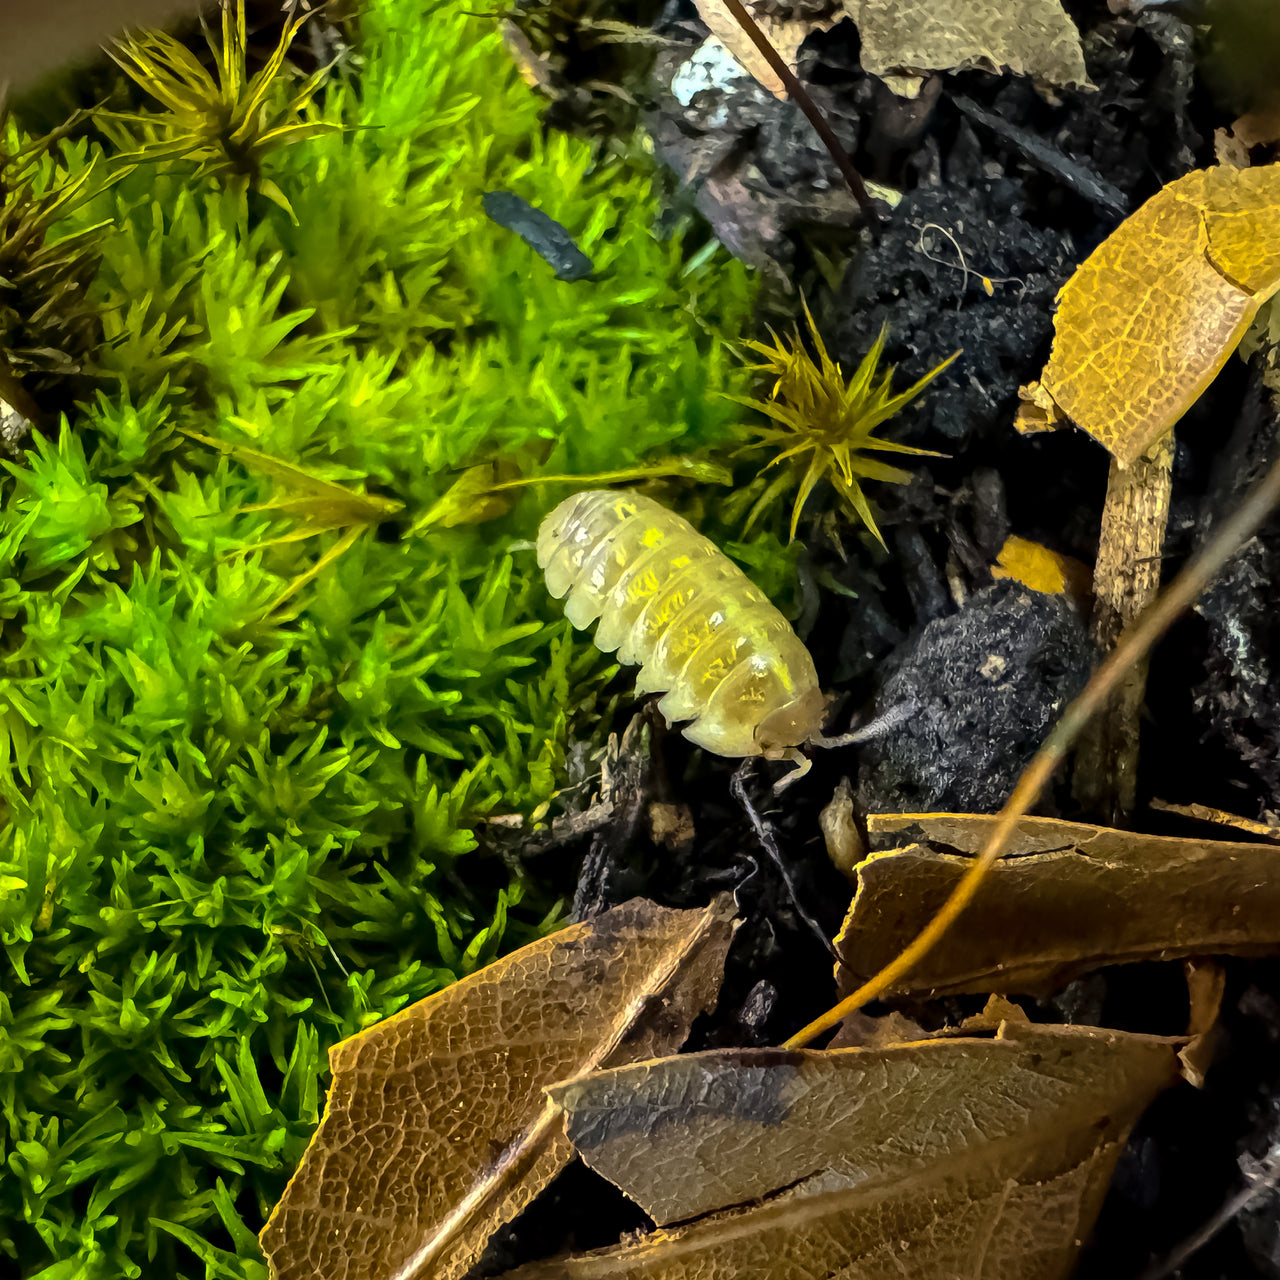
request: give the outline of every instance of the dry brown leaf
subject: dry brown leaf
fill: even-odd
[[[852,1280],[1062,1280],[1070,1274],[1080,1244],[1096,1216],[1123,1143],[1100,1141],[1080,1162],[1056,1174],[1041,1172],[1046,1160],[1028,1165],[1021,1152],[1006,1147],[979,1164],[944,1162],[889,1185],[877,1184],[806,1196],[786,1195],[756,1207],[703,1219],[683,1228],[655,1232],[635,1244],[526,1267],[504,1274],[503,1280],[789,1280],[809,1275]]]
[[[1180,805],[1170,803],[1154,798],[1149,805],[1154,810],[1168,812],[1214,824],[1233,828],[1274,841],[1280,841],[1280,826],[1261,822],[1212,807],[1198,804]]]
[[[1018,1005],[999,994],[990,994],[982,1011],[966,1018],[959,1024],[959,1031],[971,1034],[999,1030],[1001,1025],[1007,1023],[1012,1028],[1031,1024],[1026,1012]],[[941,1034],[950,1034],[945,1029]]]
[[[1171,428],[1204,391],[1241,340],[1261,306],[1280,286],[1280,164],[1251,169],[1224,167],[1195,171],[1167,185],[1130,217],[1079,267],[1060,292],[1052,353],[1039,381],[1021,390],[1025,402],[1017,423],[1021,430],[1043,430],[1069,418],[1111,451],[1123,467],[1130,465]]]
[[[694,0],[698,13],[711,33],[729,52],[742,68],[750,74],[766,89],[780,99],[788,99],[788,94],[782,80],[721,0]],[[757,0],[744,0],[744,7],[793,74],[796,70],[799,46],[812,31],[828,31],[835,23],[830,17],[785,17],[772,14]]]
[[[558,1086],[550,1093],[568,1108],[568,1128],[582,1157],[664,1223],[734,1205],[751,1205],[644,1238],[633,1245],[511,1273],[514,1277],[755,1277],[838,1276],[850,1280],[892,1275],[922,1280],[961,1275],[981,1280],[1065,1277],[1100,1202],[1126,1132],[1152,1098],[1177,1078],[1177,1040],[1089,1028],[1004,1026],[996,1039],[959,1037],[878,1049],[716,1051],[633,1065]]]
[[[567,1113],[567,1132],[583,1161],[616,1184],[662,1226],[765,1197],[820,1175],[823,1189],[886,1181],[997,1142],[1045,1146],[1048,1133],[1089,1130],[1107,1115],[1133,1121],[1154,1092],[1176,1079],[1179,1040],[1084,1027],[1034,1027],[1024,1022],[999,1024],[997,1038],[949,1037],[873,1049],[811,1050],[732,1049],[690,1054],[605,1071],[551,1088],[548,1093]]]
[[[877,1049],[930,1038],[924,1028],[898,1011],[892,1010],[884,1015],[874,1016],[859,1011],[842,1020],[826,1047],[830,1049],[861,1048]]]
[[[877,1016],[871,1016],[860,1010],[844,1019],[827,1045],[827,1049],[846,1048],[863,1048],[880,1049],[911,1042],[958,1035],[976,1035],[998,1031],[1003,1023],[1013,1027],[1030,1023],[1026,1013],[1020,1006],[998,994],[991,994],[981,1011],[964,1019],[957,1025],[949,1024],[930,1032],[896,1010]]]
[[[1268,954],[1280,947],[1280,850],[1265,845],[1152,836],[1044,818],[1023,818],[1007,855],[996,863],[974,899],[918,967],[893,989],[895,993],[1040,992],[1057,988],[1077,975],[1107,964],[1219,954]],[[894,957],[933,915],[982,846],[996,819],[985,814],[876,815],[867,820],[871,836],[891,834],[901,840],[899,848],[872,854],[859,865],[859,886],[836,945],[844,961],[837,977],[843,995]]]
[[[681,1044],[694,1017],[714,1002],[732,929],[732,900],[725,895],[705,910],[668,910],[639,899],[538,941],[334,1047],[330,1055],[333,1078],[326,1115],[260,1237],[273,1276],[285,1280],[408,1280],[419,1276],[447,1280],[468,1271],[491,1233],[525,1206],[572,1154],[559,1117],[544,1101],[543,1087],[578,1072],[669,1053]]]
[[[1088,596],[1092,586],[1092,576],[1088,567],[1076,559],[1054,552],[1041,544],[1015,536],[1009,536],[1000,551],[996,565],[992,566],[991,573],[994,579],[1011,578],[1038,592],[1052,594],[1068,592],[1078,597]]]
[[[889,0],[842,0],[843,9],[855,20],[861,39],[861,61],[864,69],[886,79],[946,70],[979,69],[998,73],[1007,68],[1046,84],[1090,86],[1078,32],[1058,0]]]

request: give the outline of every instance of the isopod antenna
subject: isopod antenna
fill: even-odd
[[[919,710],[919,705],[914,699],[907,699],[886,711],[861,728],[833,737],[811,739],[810,745],[822,748],[840,748],[873,740],[890,732],[905,722]]]

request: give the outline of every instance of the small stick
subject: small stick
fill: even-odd
[[[1233,1219],[1253,1202],[1275,1188],[1280,1179],[1280,1148],[1273,1148],[1255,1173],[1247,1174],[1246,1184],[1197,1230],[1179,1245],[1163,1260],[1142,1273],[1139,1280],[1165,1280],[1183,1267],[1190,1257],[1212,1239]]]
[[[1102,652],[1112,649],[1124,628],[1148,606],[1159,589],[1162,554],[1171,498],[1171,474],[1174,446],[1171,430],[1126,469],[1111,459],[1094,580],[1095,605],[1092,622],[1093,639]],[[1141,708],[1144,700],[1148,665],[1145,658],[1134,665],[1104,713],[1090,726],[1077,751],[1073,780],[1074,797],[1092,817],[1110,826],[1125,825],[1135,805]]]
[[[880,226],[881,217],[859,174],[821,112],[803,86],[739,0],[724,0],[725,6],[781,80],[789,95],[807,117],[834,160],[868,223],[873,226]]]
[[[992,865],[1004,852],[1019,821],[1033,805],[1065,755],[1100,708],[1174,621],[1200,594],[1237,550],[1247,541],[1280,501],[1280,461],[1278,457],[1261,481],[1163,593],[1124,634],[1075,701],[1071,703],[1025,770],[998,816],[985,847],[932,920],[893,961],[844,1000],[786,1041],[783,1048],[800,1048],[894,986],[927,954],[971,901]]]
[[[823,946],[836,960],[840,958],[826,932],[801,903],[789,870],[785,864],[771,831],[765,824],[746,793],[745,780],[752,764],[749,757],[732,775],[730,787],[732,793],[749,817],[757,838],[778,871],[794,909],[802,921],[818,938]]]

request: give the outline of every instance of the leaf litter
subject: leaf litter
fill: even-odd
[[[1179,1040],[1080,1027],[1033,1027],[1002,1022],[994,1038],[959,1037],[870,1049],[786,1052],[765,1050],[693,1054],[606,1072],[550,1091],[567,1110],[569,1131],[583,1159],[620,1185],[661,1223],[709,1215],[613,1249],[519,1268],[509,1278],[628,1276],[673,1280],[677,1277],[836,1275],[852,1280],[891,1274],[925,1280],[946,1276],[1032,1280],[1066,1275],[1099,1204],[1129,1129],[1153,1097],[1177,1079]]]
[[[1041,993],[1059,988],[1081,973],[1107,965],[1212,954],[1255,955],[1273,953],[1280,945],[1280,850],[1264,844],[1154,836],[1045,818],[1022,818],[1010,846],[949,932],[893,991],[897,994],[980,992]],[[972,863],[996,823],[993,816],[956,814],[876,815],[867,822],[872,836],[893,838],[895,847],[871,855],[858,866],[858,890],[836,944],[843,961],[838,985],[846,992],[895,956],[921,929]]]
[[[706,1092],[713,1105],[699,1109],[700,1085],[674,1094],[695,1100],[689,1123],[781,1130],[782,1171],[762,1200],[746,1204],[768,1159],[738,1160],[742,1128],[731,1134],[735,1170],[714,1196],[701,1194],[706,1172],[681,1180],[657,1165],[669,1214],[718,1204],[708,1215],[596,1253],[517,1268],[512,1277],[578,1276],[704,1277],[722,1274],[884,1276],[1065,1277],[1101,1203],[1129,1128],[1150,1099],[1177,1077],[1179,1051],[1206,1042],[1221,987],[1213,973],[1193,982],[1192,1036],[1156,1037],[1089,1027],[1030,1027],[999,1002],[960,1031],[977,1032],[999,1018],[994,1041],[970,1034],[850,1050],[793,1051],[916,968],[963,912],[1021,822],[1048,774],[1120,677],[1274,504],[1280,481],[1277,465],[1100,670],[1026,771],[1000,816],[951,815],[950,840],[979,823],[982,850],[927,927],[871,982],[776,1050],[712,1054],[717,1065],[766,1067],[766,1077]],[[639,1063],[637,1081],[606,1121],[575,1127],[576,1141],[596,1157],[614,1134],[623,1139],[620,1177],[648,1180],[654,1153],[643,1085],[653,1080],[661,1107],[666,1072],[698,1072],[707,1055],[654,1063],[682,1042],[695,1013],[713,1003],[730,935],[730,908],[722,897],[705,912],[673,912],[637,901],[539,942],[334,1048],[334,1083],[325,1120],[261,1237],[275,1276],[455,1277],[466,1273],[495,1229],[526,1205],[570,1155],[559,1101],[576,1110],[568,1090],[629,1061]],[[1101,1048],[1083,1091],[1068,1080],[1059,1112],[1030,1114],[1016,1094],[996,1089],[996,1113],[1011,1111],[989,1135],[974,1104],[960,1110],[956,1143],[912,1166],[938,1134],[937,1113],[954,1099],[970,1052],[989,1065],[979,1074],[988,1086],[1002,1061],[1041,1076],[1063,1046],[1062,1062]],[[906,1150],[908,1166],[866,1176],[873,1152],[822,1154],[820,1138],[848,1100],[823,1113],[824,1089],[788,1094],[791,1079],[830,1075],[847,1061],[872,1071],[854,1091],[853,1113],[896,1109],[890,1066],[910,1063],[888,1146]],[[699,1145],[677,1130],[660,1153],[668,1161]],[[816,1107],[798,1139],[785,1128],[793,1107]],[[951,1064],[932,1089],[913,1086],[936,1060]],[[1022,1043],[1029,1058],[982,1059]],[[1114,1083],[1114,1092],[1090,1102],[1100,1080]],[[670,1198],[687,1183],[701,1199]],[[1191,1078],[1205,1063],[1181,1060]],[[639,1159],[625,1147],[643,1134]]]
[[[997,72],[1005,68],[1046,84],[1090,86],[1078,31],[1057,0],[949,0],[945,5],[929,0],[842,0],[842,7],[855,20],[862,42],[861,62],[865,69],[886,79],[897,91],[912,94],[910,79],[931,71],[977,68]]]
[[[1022,389],[1024,404],[1017,424],[1022,431],[1045,430],[1070,420],[1097,439],[1124,466],[1131,465],[1170,429],[1202,394],[1245,335],[1263,303],[1280,288],[1280,164],[1251,169],[1224,166],[1194,171],[1166,185],[1124,222],[1077,270],[1060,292],[1052,353],[1038,381]]]
[[[462,1276],[474,1262],[491,1233],[531,1201],[572,1155],[558,1117],[544,1102],[542,1086],[586,1070],[669,1053],[683,1041],[695,1016],[714,1003],[733,926],[731,900],[722,897],[703,910],[670,910],[639,900],[537,941],[334,1047],[329,1058],[334,1078],[325,1117],[260,1237],[273,1276],[286,1280],[327,1280]]]
[[[788,95],[784,82],[772,68],[722,0],[693,0],[699,15],[711,33],[711,38],[723,45],[741,67],[757,80],[759,84],[776,97],[786,99]],[[791,16],[769,11],[769,6],[760,0],[746,0],[745,6],[750,16],[794,74],[797,70],[799,47],[811,32],[829,30],[835,23],[830,17]]]

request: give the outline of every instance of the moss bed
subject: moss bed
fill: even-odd
[[[583,474],[687,454],[723,438],[737,411],[717,394],[732,381],[722,341],[744,329],[753,301],[752,275],[709,240],[657,229],[656,169],[648,154],[543,133],[538,97],[521,81],[490,20],[432,0],[369,0],[346,50],[298,118],[344,126],[268,151],[254,181],[237,183],[177,158],[123,162],[132,138],[155,143],[165,128],[89,119],[35,163],[29,202],[86,179],[42,239],[51,252],[75,234],[75,263],[101,258],[90,283],[58,292],[46,321],[76,307],[80,374],[62,417],[32,436],[0,473],[2,579],[0,961],[0,1254],[27,1280],[266,1275],[255,1237],[317,1121],[329,1046],[562,920],[564,890],[478,849],[473,827],[483,815],[543,812],[564,781],[569,744],[597,732],[586,701],[609,672],[547,600],[526,541],[565,487],[527,490],[505,515],[476,525],[424,520],[469,465],[493,456],[530,459],[546,473]],[[404,506],[310,574],[350,529],[301,518],[256,455]],[[484,217],[481,195],[511,189],[554,215],[595,261],[591,279],[563,282],[521,240]],[[43,349],[29,305],[3,298],[0,346],[13,348],[20,313],[29,349]],[[6,154],[30,148],[37,115],[17,110],[3,135]],[[164,112],[120,72],[107,86],[132,111]],[[52,369],[25,381],[48,405],[67,384]],[[283,73],[269,91],[285,100],[299,78]]]

